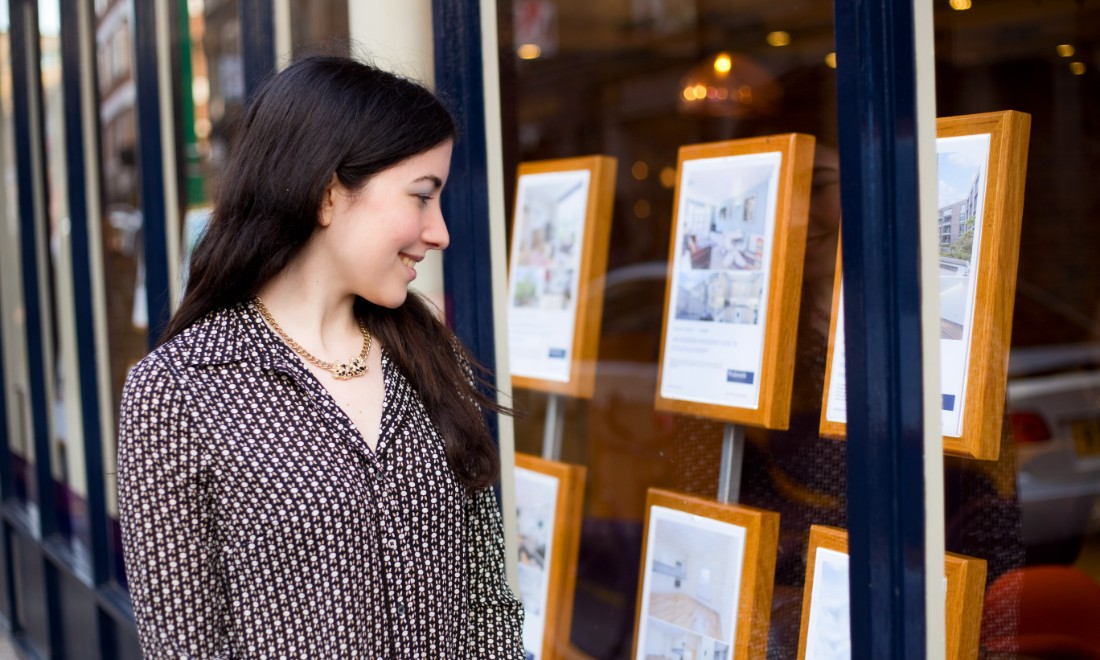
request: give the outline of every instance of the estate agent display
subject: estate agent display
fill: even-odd
[[[779,514],[742,506],[719,503],[674,492],[650,488],[647,495],[644,548],[640,572],[633,658],[640,660],[651,657],[731,658],[737,660],[766,657],[767,641],[779,529]]]
[[[518,172],[510,258],[508,315],[509,331],[509,356],[514,387],[584,398],[592,396],[603,301],[603,287],[598,281],[605,274],[610,231],[616,159],[600,155],[588,157],[521,163]]]
[[[813,525],[810,529],[798,656],[799,660],[849,660],[851,656],[849,615],[850,609],[849,591],[848,540],[846,531],[831,527]],[[950,660],[961,660],[977,657],[986,577],[986,564],[984,560],[946,552],[944,591],[946,602],[946,657]]]
[[[520,597],[524,607],[523,645],[527,660],[549,660],[568,657],[569,643],[586,471],[584,467],[546,460],[524,454],[516,454],[515,482],[519,558],[518,562]]]
[[[671,238],[656,408],[779,430],[788,426],[795,342],[815,139],[807,135],[787,134],[681,147],[679,151],[674,224]]]
[[[999,451],[1016,276],[1030,117],[1022,113],[1009,111],[940,119],[937,123],[939,274],[942,423],[945,451],[982,459],[996,459]],[[839,266],[836,275],[821,431],[824,436],[843,437],[846,419],[843,288]]]

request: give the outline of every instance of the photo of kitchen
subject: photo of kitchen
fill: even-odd
[[[651,511],[641,626],[639,632],[638,658],[646,660],[672,659],[681,660],[728,660],[734,640],[745,544],[745,528],[661,507],[654,506]]]

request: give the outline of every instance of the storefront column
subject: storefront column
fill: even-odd
[[[462,238],[451,242],[443,261],[447,315],[451,326],[477,359],[495,375],[493,383],[504,403],[511,403],[511,385],[507,373],[505,208],[497,43],[496,0],[432,0],[436,87],[457,117],[461,133],[453,152],[450,179],[441,200],[451,235]],[[511,418],[492,415],[491,424],[498,441],[502,466],[500,489],[509,577],[514,588],[517,584],[515,514],[513,491],[514,437]]]
[[[847,351],[848,511],[852,658],[919,658],[943,656],[943,610],[940,602],[937,626],[929,623],[937,617],[926,613],[926,587],[942,583],[942,504],[931,520],[938,520],[939,557],[926,548],[926,513],[926,487],[942,490],[942,443],[938,421],[938,334],[928,335],[925,315],[939,313],[922,307],[922,239],[921,216],[935,211],[935,199],[921,192],[935,178],[922,175],[921,161],[934,163],[934,107],[924,95],[934,95],[934,87],[918,85],[918,76],[929,76],[932,64],[931,7],[915,9],[913,4],[881,0],[864,2],[838,2],[835,7],[842,200],[843,264],[846,344],[860,349]],[[939,480],[926,484],[925,460],[941,467]],[[927,570],[927,564],[939,562],[939,574]],[[931,630],[942,631],[932,642]]]

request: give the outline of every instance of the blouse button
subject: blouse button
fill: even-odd
[[[386,546],[391,549],[396,549],[397,547],[397,541],[394,539],[387,539],[386,542]]]
[[[406,611],[405,606],[402,604],[398,604],[396,608],[397,614],[400,616],[404,616]]]

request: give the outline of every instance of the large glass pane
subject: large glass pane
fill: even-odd
[[[1100,192],[1092,180],[1100,162],[1100,5],[1072,0],[990,2],[955,0],[936,4],[937,92],[939,117],[1009,109],[1031,114],[1031,131],[1012,333],[1007,401],[1008,421],[1001,459],[995,462],[947,461],[948,549],[986,559],[990,563],[981,644],[990,651],[1017,651],[1033,657],[1055,657],[1071,648],[1097,649],[1096,637],[1074,621],[1098,621],[1100,604],[1081,598],[1100,583],[1100,262],[1096,257],[1100,244]],[[940,204],[949,207],[952,200],[941,196]]]
[[[65,100],[63,94],[60,30],[60,8],[57,0],[39,0],[38,4],[47,174],[47,219],[49,230],[49,258],[51,269],[49,297],[51,329],[44,339],[51,369],[48,379],[51,429],[51,467],[58,528],[63,537],[71,543],[78,571],[88,573],[90,566],[88,559],[89,537],[83,439],[80,411],[80,390],[77,376],[72,258],[64,127]]]
[[[630,658],[634,632],[647,489],[659,487],[715,499],[718,494],[724,422],[654,410],[679,146],[792,132],[816,136],[812,197],[794,370],[794,395],[789,431],[747,430],[741,473],[740,503],[780,513],[780,532],[767,656],[786,659],[797,655],[809,525],[845,526],[845,444],[818,436],[839,221],[838,164],[832,5],[828,3],[759,2],[737,3],[679,0],[597,3],[574,0],[519,0],[501,3],[501,40],[512,52],[502,63],[506,174],[522,162],[602,153],[616,157],[618,165],[594,397],[565,400],[562,460],[586,466],[587,477],[569,652],[600,658]],[[669,589],[683,591],[684,617],[664,617],[639,644],[644,657],[730,657],[718,640],[696,641],[702,620],[716,616],[718,568],[702,565],[704,548],[672,543],[659,561],[684,578],[668,578]],[[519,389],[515,401],[526,415],[517,421],[517,451],[538,455],[542,450],[547,395]],[[715,242],[707,268],[723,270],[714,257],[724,248]],[[746,204],[734,207],[747,219]]]
[[[131,3],[126,0],[97,0],[95,5],[96,25],[96,63],[99,105],[99,165],[103,181],[101,214],[102,276],[106,304],[107,368],[112,412],[118,409],[123,384],[129,370],[146,352],[147,317],[144,289],[140,180],[137,164],[136,90],[133,66]],[[117,577],[123,579],[116,487],[109,477],[107,491],[112,560]],[[110,476],[114,474],[116,440],[113,433],[103,438],[103,460]],[[106,428],[114,430],[114,419],[107,419]]]
[[[0,299],[3,327],[5,376],[4,397],[8,410],[7,446],[1,450],[10,451],[13,473],[12,494],[20,501],[37,501],[33,471],[34,451],[30,428],[29,391],[27,377],[25,314],[23,304],[22,275],[22,257],[20,251],[20,223],[18,213],[17,176],[13,142],[14,133],[11,57],[9,38],[9,9],[7,0],[0,0],[0,113],[0,172],[3,176],[2,197],[3,238],[0,242]]]

